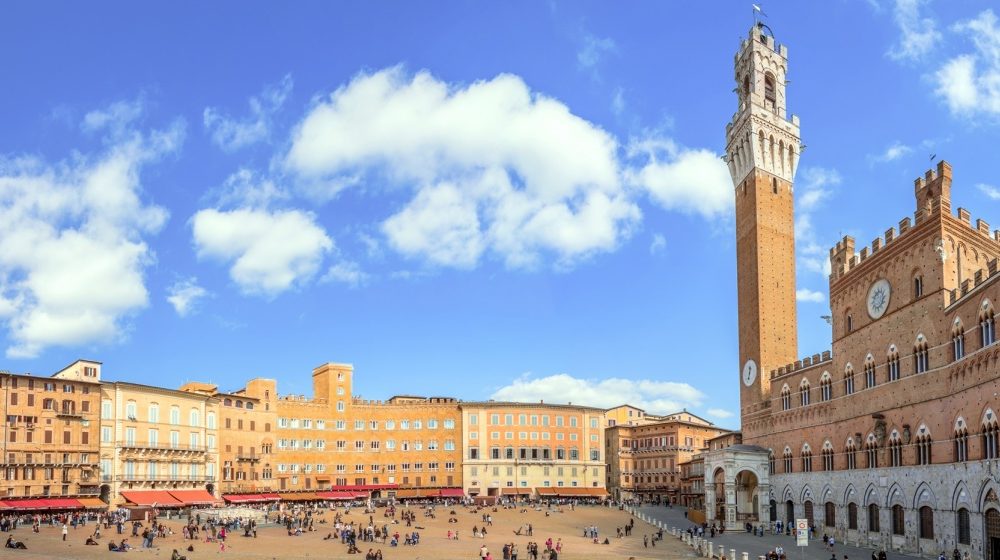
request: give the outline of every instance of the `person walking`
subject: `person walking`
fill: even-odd
[[[62,532],[61,530],[62,536],[62,540],[66,542],[68,534],[68,529],[66,524],[64,523],[62,526]]]

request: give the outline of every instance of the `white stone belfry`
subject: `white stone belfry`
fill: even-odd
[[[726,128],[727,142],[726,158],[734,185],[738,185],[755,168],[759,168],[789,182],[793,182],[801,150],[798,116],[793,115],[787,120],[785,92],[788,50],[785,45],[778,46],[771,35],[764,32],[764,26],[758,25],[752,28],[749,38],[743,41],[735,59],[735,77],[739,108]]]

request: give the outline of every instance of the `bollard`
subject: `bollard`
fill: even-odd
[[[748,552],[742,552],[742,560],[749,560],[749,556]]]
[[[714,545],[711,541],[708,544],[708,552],[707,557],[712,558],[714,554]]]
[[[732,548],[731,550],[730,548],[730,553],[729,558],[735,560],[736,556],[736,552],[734,548]]]
[[[764,555],[760,555],[758,559],[759,560],[766,560],[766,556]]]

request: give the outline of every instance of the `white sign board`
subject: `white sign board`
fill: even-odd
[[[809,528],[807,519],[796,519],[795,525],[796,527],[796,546],[808,546]]]

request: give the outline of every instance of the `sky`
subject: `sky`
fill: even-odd
[[[736,274],[732,183],[724,163],[725,126],[737,108],[732,57],[753,24],[751,2],[441,2],[7,3],[0,18],[0,336],[2,369],[48,375],[80,357],[104,362],[104,378],[176,387],[188,380],[208,381],[233,391],[254,377],[277,378],[282,394],[311,394],[310,369],[327,361],[354,364],[354,394],[377,399],[403,394],[566,402],[608,407],[628,402],[659,414],[685,408],[725,427],[739,427]],[[844,234],[866,244],[913,211],[912,181],[941,158],[954,165],[953,205],[1000,225],[1000,177],[995,166],[1000,125],[1000,22],[987,1],[862,0],[819,3],[769,1],[761,5],[778,43],[789,46],[788,109],[800,118],[804,149],[795,185],[799,355],[829,350],[827,251]]]

